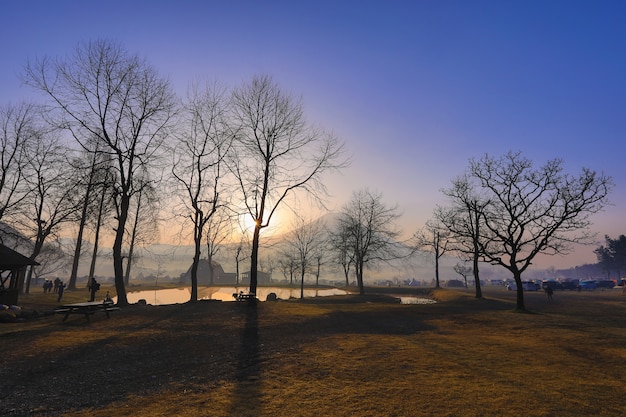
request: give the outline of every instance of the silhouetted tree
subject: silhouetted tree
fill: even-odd
[[[10,105],[0,107],[0,221],[6,221],[5,216],[14,214],[21,201],[28,195],[28,189],[24,181],[24,169],[27,162],[26,153],[26,145],[35,136],[39,135],[39,129],[36,121],[38,112],[35,105],[30,104],[22,104],[14,106]]]
[[[337,224],[338,231],[334,235],[345,237],[346,247],[350,254],[348,258],[353,260],[358,288],[361,295],[365,294],[363,278],[365,267],[374,265],[381,262],[387,262],[407,256],[406,248],[401,246],[398,241],[399,233],[395,224],[400,215],[395,206],[387,207],[382,200],[382,193],[373,193],[367,190],[361,190],[353,193],[351,200],[345,205],[340,214]]]
[[[479,194],[479,190],[468,175],[463,175],[453,180],[450,188],[442,191],[449,199],[451,204],[447,207],[436,207],[434,216],[449,232],[452,245],[451,249],[470,259],[473,264],[472,270],[474,278],[475,298],[482,298],[482,292],[479,271],[479,263],[481,259],[481,239],[483,230],[482,219],[484,208],[490,202]]]
[[[423,229],[415,233],[414,238],[416,242],[416,249],[422,249],[432,253],[434,255],[436,288],[440,288],[439,265],[441,257],[452,249],[451,236],[450,232],[444,227],[444,225],[436,220],[429,220]]]
[[[172,173],[177,185],[180,204],[178,211],[185,220],[185,224],[191,224],[193,228],[194,254],[191,269],[191,302],[197,301],[198,287],[197,271],[200,260],[202,244],[206,243],[208,252],[207,256],[212,282],[213,278],[213,263],[212,259],[218,248],[218,240],[223,240],[224,222],[228,220],[225,215],[215,218],[217,212],[228,202],[226,198],[227,192],[223,192],[223,180],[224,162],[232,146],[233,135],[229,128],[227,116],[229,103],[224,90],[215,85],[203,88],[193,87],[183,108],[182,126],[172,151],[174,159]]]
[[[117,43],[101,40],[80,44],[70,58],[52,60],[47,58],[27,63],[25,82],[45,93],[52,101],[50,117],[58,116],[55,123],[69,130],[77,142],[86,150],[93,149],[83,141],[95,138],[102,144],[101,148],[114,162],[115,175],[112,187],[116,214],[115,237],[113,245],[113,259],[118,305],[128,305],[124,280],[122,253],[131,198],[137,192],[135,176],[139,170],[146,170],[155,157],[166,135],[170,120],[175,109],[175,100],[168,81],[160,77],[155,69],[137,56],[130,54]]]
[[[590,216],[599,211],[607,204],[607,197],[613,186],[611,178],[585,168],[577,177],[564,173],[562,160],[552,159],[540,168],[534,168],[533,163],[518,152],[510,152],[499,159],[487,155],[478,160],[471,159],[468,175],[477,180],[476,196],[479,191],[489,203],[484,206],[481,214],[484,224],[479,241],[482,254],[488,262],[503,266],[512,273],[517,285],[517,309],[525,310],[523,289],[521,279],[522,274],[539,253],[551,255],[568,253],[574,243],[591,243],[593,235],[589,233]]]
[[[606,271],[609,279],[612,271],[615,271],[618,279],[622,276],[622,272],[626,272],[626,236],[621,235],[616,239],[611,239],[607,234],[605,237],[606,246],[601,245],[593,252],[596,254],[598,262],[602,269]]]
[[[234,115],[233,121],[237,132],[235,152],[231,167],[241,191],[242,205],[255,224],[252,239],[250,282],[250,293],[255,294],[257,287],[258,254],[261,230],[269,225],[276,210],[297,191],[303,191],[319,201],[326,191],[321,175],[345,165],[342,155],[343,145],[332,135],[315,128],[306,122],[301,103],[286,93],[268,76],[253,77],[251,82],[243,85],[235,90],[233,95]]]

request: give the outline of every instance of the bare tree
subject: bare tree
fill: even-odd
[[[33,245],[30,258],[35,261],[45,247],[46,240],[58,238],[58,233],[66,224],[77,220],[81,204],[77,196],[77,185],[74,172],[70,167],[65,157],[67,150],[53,133],[42,131],[40,136],[29,140],[29,152],[25,178],[30,190],[27,197],[23,202],[17,223],[26,236],[30,238]],[[23,292],[28,293],[33,272],[33,266],[28,271],[24,288],[20,285]]]
[[[339,227],[335,230],[329,230],[329,245],[334,255],[334,259],[341,267],[344,275],[346,287],[350,285],[349,278],[351,267],[354,263],[354,253],[350,247],[350,230],[346,227]]]
[[[76,241],[69,282],[68,289],[72,290],[76,288],[77,273],[82,252],[83,236],[89,218],[93,213],[98,200],[97,196],[98,186],[97,181],[104,176],[99,175],[103,168],[106,168],[102,161],[103,153],[96,151],[85,152],[82,158],[77,158],[72,164],[77,173],[85,173],[78,179],[79,189],[83,194],[82,199],[82,207],[79,221]],[[97,142],[93,145],[98,146]]]
[[[320,202],[326,191],[321,175],[330,170],[341,168],[346,162],[342,159],[343,145],[332,135],[313,127],[306,122],[301,102],[287,94],[268,76],[254,77],[251,82],[236,89],[233,94],[234,114],[234,122],[237,127],[236,153],[231,168],[237,179],[246,213],[251,217],[255,224],[252,239],[250,282],[250,293],[255,294],[257,287],[258,254],[261,230],[269,225],[276,210],[297,191],[302,191]]]
[[[416,241],[416,248],[426,250],[434,255],[435,269],[435,276],[436,288],[440,288],[439,265],[441,257],[452,249],[451,236],[447,229],[442,224],[436,220],[429,220],[424,228],[416,233],[414,237]]]
[[[34,105],[28,104],[22,104],[15,106],[8,105],[0,107],[0,222],[7,215],[13,214],[14,210],[28,194],[23,178],[23,173],[27,160],[25,156],[25,146],[32,138],[38,134],[36,119],[37,111]]]
[[[113,198],[116,209],[115,239],[113,245],[113,259],[118,305],[128,304],[124,282],[122,251],[131,199],[137,191],[135,177],[138,170],[144,170],[152,162],[167,133],[167,128],[175,108],[175,100],[168,82],[159,76],[157,71],[136,55],[131,55],[118,44],[110,41],[98,40],[78,46],[72,56],[67,59],[53,60],[46,58],[27,64],[25,78],[26,83],[45,93],[52,101],[52,109],[59,110],[60,119],[54,121],[69,130],[78,143],[85,149],[91,149],[83,140],[96,138],[101,142],[103,151],[114,161],[115,175],[113,187]]]
[[[456,273],[462,276],[464,280],[465,286],[466,288],[468,285],[467,280],[467,276],[472,273],[472,267],[468,266],[463,263],[457,263],[453,268]]]
[[[292,230],[288,235],[285,243],[288,248],[285,252],[292,254],[300,273],[300,299],[304,298],[304,284],[305,274],[311,271],[315,265],[315,256],[319,253],[324,242],[325,224],[321,221],[309,221],[301,217],[296,216],[292,224]]]
[[[479,262],[482,261],[481,250],[482,217],[485,207],[489,204],[489,200],[480,195],[477,188],[468,175],[463,175],[453,180],[450,188],[442,191],[450,199],[450,206],[437,208],[434,215],[435,219],[446,227],[453,242],[453,250],[471,259],[473,264],[472,271],[473,272],[476,298],[482,298],[482,291],[479,273]]]
[[[550,255],[569,253],[574,243],[592,243],[593,235],[589,232],[590,216],[599,211],[608,203],[607,197],[613,186],[612,178],[585,168],[576,176],[565,174],[561,159],[552,159],[540,168],[534,168],[533,163],[518,152],[510,152],[499,159],[486,155],[479,160],[470,159],[469,175],[477,179],[483,193],[488,195],[489,204],[484,207],[482,215],[486,232],[480,240],[481,251],[489,262],[503,266],[512,273],[517,285],[517,309],[525,310],[524,297],[521,279],[522,274],[531,264],[534,258],[540,253]]]
[[[227,201],[223,191],[222,179],[224,168],[224,161],[231,149],[233,137],[227,122],[228,103],[224,89],[214,86],[201,89],[193,87],[184,108],[183,131],[177,136],[176,145],[171,151],[174,158],[172,174],[176,181],[179,191],[180,211],[186,220],[193,228],[194,254],[191,269],[191,302],[197,301],[198,285],[197,274],[201,253],[201,247],[206,238],[209,266],[211,270],[211,281],[213,277],[212,257],[218,248],[216,240],[222,236],[224,217],[213,221],[216,213]]]
[[[229,212],[222,207],[216,211],[207,224],[205,236],[205,242],[207,249],[207,260],[209,265],[210,277],[210,283],[214,285],[214,259],[232,236],[233,234],[233,219]]]
[[[146,245],[155,241],[158,239],[159,206],[157,193],[153,182],[146,177],[142,176],[138,181],[138,191],[134,196],[131,206],[134,206],[134,214],[129,217],[129,221],[132,225],[128,234],[128,247],[126,267],[124,277],[125,286],[129,284],[130,279],[131,267],[138,262],[135,249],[141,245]],[[143,174],[147,176],[148,172]]]
[[[395,223],[400,216],[396,206],[389,207],[384,204],[380,193],[373,193],[367,190],[361,190],[353,193],[352,198],[343,209],[340,215],[336,235],[345,236],[347,247],[351,254],[348,258],[353,259],[359,292],[362,296],[365,292],[363,279],[365,267],[381,262],[389,262],[409,255],[398,241],[400,234],[396,228]]]

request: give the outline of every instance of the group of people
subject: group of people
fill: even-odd
[[[59,277],[55,277],[57,278],[53,281],[47,279],[44,281],[43,288],[44,293],[49,293],[53,292],[58,295],[58,302],[60,302],[62,298],[66,285]]]
[[[57,301],[60,302],[62,298],[66,285],[58,276],[54,281],[47,279],[44,281],[43,288],[44,294],[53,292],[58,295]],[[90,301],[95,301],[95,294],[100,288],[100,284],[93,277],[89,285],[90,293]],[[107,298],[111,299],[108,292],[107,293]]]

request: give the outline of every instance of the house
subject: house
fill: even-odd
[[[0,245],[0,304],[11,305],[17,305],[18,300],[19,286],[20,280],[23,280],[26,269],[29,266],[39,265],[37,262],[1,244]]]
[[[270,284],[271,282],[271,274],[260,271],[257,271],[257,284],[261,285],[264,284]],[[249,284],[250,282],[250,273],[249,271],[247,272],[243,272],[241,275],[241,279],[240,283],[243,284]]]
[[[212,262],[213,266],[213,277],[211,277],[211,270],[209,266],[208,260],[204,259],[199,260],[197,274],[198,285],[234,285],[236,282],[236,273],[228,273],[224,272],[223,267],[218,263],[214,261]],[[181,283],[191,283],[191,266],[185,273],[181,275]]]

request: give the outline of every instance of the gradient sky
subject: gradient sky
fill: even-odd
[[[626,1],[525,0],[521,1],[391,1],[157,1],[27,1],[0,1],[0,103],[4,105],[38,97],[21,84],[18,77],[28,58],[70,54],[77,43],[100,38],[117,40],[131,52],[140,54],[168,78],[182,97],[189,82],[198,79],[218,80],[234,87],[258,74],[271,74],[285,90],[302,97],[307,117],[344,139],[352,156],[352,166],[328,183],[334,196],[328,207],[339,210],[353,191],[364,187],[382,192],[386,203],[398,205],[403,214],[402,227],[411,232],[423,226],[436,204],[445,203],[440,191],[467,168],[469,158],[490,154],[498,157],[510,150],[520,150],[539,165],[552,158],[563,158],[567,170],[577,174],[583,166],[609,174],[616,183],[611,206],[593,220],[598,236],[626,234],[626,139]],[[593,247],[585,247],[574,256],[544,260],[538,266],[571,266],[594,261]]]

